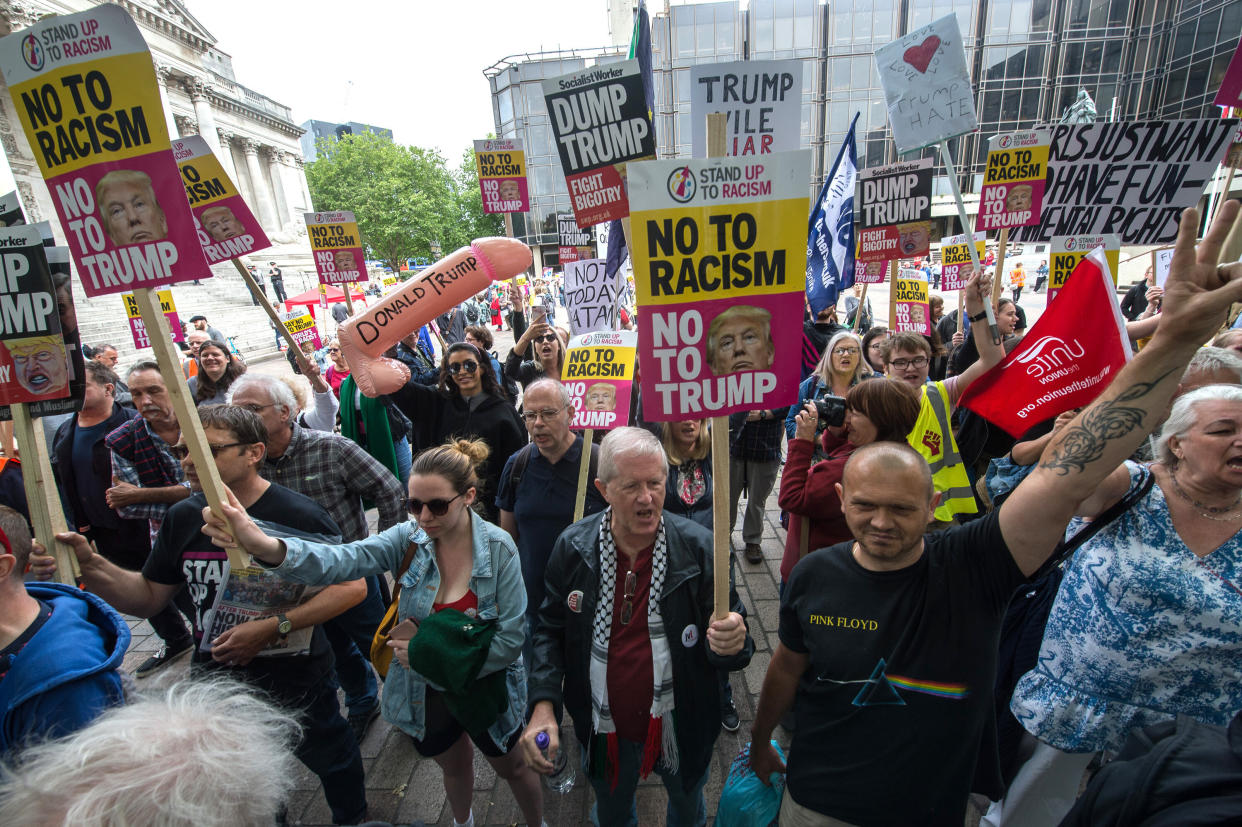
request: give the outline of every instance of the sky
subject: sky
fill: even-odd
[[[237,81],[290,107],[296,124],[311,119],[339,122],[355,121],[393,129],[396,142],[438,148],[454,166],[466,145],[494,131],[489,85],[481,70],[509,55],[546,49],[599,47],[609,44],[606,0],[414,0],[410,2],[355,0],[346,3],[305,0],[298,4],[257,0],[182,0],[189,10],[217,39],[217,48],[231,55]]]

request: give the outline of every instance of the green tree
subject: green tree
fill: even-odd
[[[317,211],[350,210],[355,214],[363,244],[372,258],[380,260],[396,272],[406,258],[430,256],[431,241],[441,241],[445,250],[456,249],[446,240],[455,238],[463,219],[458,177],[448,169],[444,156],[434,150],[398,145],[384,137],[367,132],[336,139],[320,139],[317,144],[318,159],[306,167],[306,177]]]

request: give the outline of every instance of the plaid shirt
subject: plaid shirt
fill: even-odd
[[[363,498],[372,501],[378,509],[378,527],[381,532],[406,519],[405,495],[399,480],[386,468],[352,440],[338,435],[303,428],[293,422],[291,441],[281,457],[265,459],[258,471],[263,478],[291,489],[311,499],[323,507],[338,525],[344,542],[353,542],[368,537]]]
[[[151,428],[144,418],[137,416],[106,435],[105,442],[112,451],[113,474],[119,480],[143,488],[165,487],[179,484],[188,487],[180,462],[173,457],[166,442]],[[152,537],[156,534],[171,503],[150,502],[133,504],[116,509],[119,516],[130,519],[146,519],[150,522]]]
[[[787,407],[774,409],[770,418],[751,422],[746,422],[747,412],[741,412],[730,415],[730,456],[735,459],[756,462],[772,462],[781,460],[781,445],[784,434],[784,421],[788,411]]]

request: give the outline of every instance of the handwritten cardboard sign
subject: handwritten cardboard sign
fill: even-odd
[[[878,49],[875,58],[881,84],[884,89],[889,120],[895,145],[900,153],[906,153],[979,128],[962,39],[956,15],[950,14],[912,32]]]
[[[574,336],[597,331],[612,331],[618,328],[618,312],[621,290],[624,284],[619,270],[610,279],[606,274],[605,259],[584,259],[569,263],[565,268],[564,275],[565,302],[571,329]]]
[[[989,140],[989,149],[976,225],[977,230],[996,230],[1039,223],[1048,164],[1050,134],[1042,129],[994,136]]]
[[[561,379],[570,394],[573,417],[570,428],[606,430],[627,425],[635,366],[638,337],[637,332],[608,330],[588,333],[571,338],[567,351]]]
[[[321,284],[342,284],[367,280],[365,265],[365,257],[354,213],[349,211],[304,213],[316,269]]]
[[[543,81],[546,105],[576,219],[581,228],[628,216],[630,210],[623,179],[625,163],[655,156],[655,136],[645,99],[638,59],[624,61],[599,65]]]
[[[188,136],[172,142],[172,151],[181,173],[186,195],[196,222],[198,237],[210,265],[265,249],[272,245],[259,222],[202,136]]]
[[[734,156],[770,154],[776,152],[798,150],[801,137],[802,76],[801,60],[747,61],[691,66],[691,121],[693,157],[706,157],[706,114],[723,112],[727,118],[726,155]]]
[[[77,14],[49,16],[30,27],[0,40],[0,68],[13,96],[14,107],[49,190],[88,297],[210,277],[173,155],[151,54],[135,22],[121,6],[107,4]]]
[[[635,285],[642,323],[640,330],[643,411],[646,421],[678,421],[786,405],[795,400],[800,365],[801,321],[804,307],[808,150],[746,159],[725,157],[708,159],[653,161],[632,165],[628,174],[634,211],[632,218]]]
[[[1238,119],[1108,122],[1083,125],[1058,124],[1052,127],[1046,185],[1040,223],[1016,229],[1010,239],[1025,242],[1047,241],[1056,236],[1118,234],[1125,245],[1153,245],[1169,243],[1175,239],[1181,212],[1200,198],[1238,126]]]
[[[474,141],[475,156],[484,212],[488,214],[518,212],[526,212],[530,207],[525,157],[522,139],[490,139]]]
[[[931,238],[931,199],[933,179],[933,162],[930,157],[918,160],[860,170],[855,203],[857,207],[857,247],[856,260],[862,262],[886,261],[900,257],[909,258],[929,254]]]
[[[1160,249],[1155,252],[1155,280],[1156,286],[1163,288],[1170,272],[1173,256],[1175,251],[1172,249]]]
[[[557,219],[559,242],[559,261],[562,266],[583,259],[591,258],[593,254],[591,239],[593,228],[579,228],[573,214],[558,214]]]

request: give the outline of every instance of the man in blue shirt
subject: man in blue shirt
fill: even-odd
[[[527,386],[524,396],[524,421],[533,443],[511,455],[501,475],[496,501],[502,528],[509,532],[518,546],[527,593],[527,636],[523,654],[529,667],[531,663],[531,649],[537,616],[544,597],[544,572],[555,541],[572,522],[584,439],[569,430],[573,412],[568,391],[561,383],[549,378],[541,378]],[[584,517],[602,511],[606,504],[590,478],[587,483]]]

